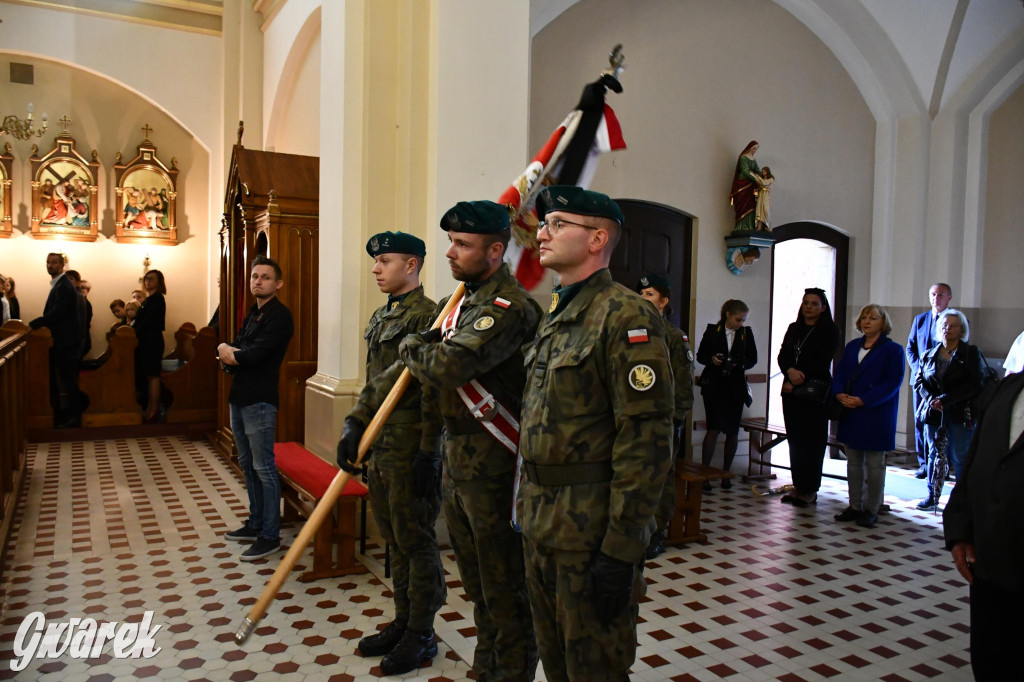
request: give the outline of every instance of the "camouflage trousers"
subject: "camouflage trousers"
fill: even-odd
[[[538,660],[524,575],[521,536],[510,527],[513,473],[471,480],[452,480],[445,468],[442,491],[445,515],[463,587],[473,603],[477,642],[474,654],[473,668],[479,681],[492,682],[506,681],[533,682]]]
[[[636,628],[639,598],[647,591],[641,569],[635,572],[633,600],[609,626],[603,626],[599,621],[590,596],[585,594],[594,553],[561,551],[535,544],[527,538],[524,543],[527,583],[543,669],[549,682],[588,681],[615,681],[628,680],[629,669],[635,659],[637,637]]]
[[[686,452],[683,448],[683,439],[685,432],[681,421],[675,420],[673,432],[673,455],[670,460],[670,465],[659,503],[654,516],[654,520],[656,525],[654,530],[667,534],[667,529],[675,511],[676,493],[675,478],[676,458],[686,458]]]
[[[411,455],[404,455],[401,462],[390,452],[381,457],[376,449],[368,464],[369,499],[374,517],[382,536],[391,548],[390,562],[392,577],[396,620],[407,620],[410,628],[417,630],[427,630],[433,627],[435,614],[446,601],[446,585],[435,532],[435,524],[439,511],[439,490],[426,498],[417,498],[412,491],[412,474]]]

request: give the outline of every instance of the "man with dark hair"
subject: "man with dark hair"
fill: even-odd
[[[74,283],[63,273],[65,262],[61,253],[49,253],[46,259],[46,269],[51,278],[51,289],[44,307],[43,315],[32,320],[29,325],[33,330],[44,326],[50,330],[53,342],[49,352],[50,376],[50,400],[54,413],[55,428],[66,428],[78,426],[80,422],[80,398],[78,386],[78,375],[82,344],[82,325],[80,321],[79,296]]]
[[[284,283],[279,265],[269,258],[258,256],[253,261],[250,280],[250,290],[256,301],[243,321],[241,329],[232,344],[221,343],[217,350],[225,371],[234,376],[229,399],[231,426],[238,452],[238,460],[244,474],[249,501],[249,515],[241,528],[224,534],[227,539],[254,543],[239,556],[242,561],[254,561],[280,551],[280,483],[275,463],[273,449],[279,400],[278,396],[279,370],[294,330],[292,314],[277,296]]]
[[[415,669],[425,660],[435,657],[438,649],[433,637],[434,617],[447,598],[444,577],[434,526],[440,509],[438,440],[440,427],[435,391],[412,381],[388,419],[367,458],[369,496],[373,514],[382,536],[390,547],[395,616],[385,629],[362,639],[357,646],[363,656],[383,656],[380,666],[384,675],[398,675]],[[424,242],[411,234],[390,231],[374,235],[367,241],[366,252],[375,260],[372,271],[381,292],[388,295],[387,303],[374,312],[364,334],[367,344],[366,371],[368,392],[373,392],[373,381],[399,360],[399,344],[406,335],[431,327],[436,304],[424,295],[418,276],[427,251]],[[363,431],[374,415],[362,399],[347,416],[345,429]],[[339,446],[338,465],[351,473],[357,473],[343,446]]]
[[[910,367],[910,386],[914,385],[915,377],[920,367],[921,360],[930,349],[937,345],[934,334],[936,321],[939,315],[948,308],[952,297],[952,291],[949,283],[939,282],[932,285],[929,290],[931,309],[916,316],[913,322],[906,347],[906,357]],[[925,428],[923,423],[915,419],[915,444],[918,467],[914,475],[921,480],[927,477],[927,440],[924,432]],[[914,414],[918,414],[918,393],[912,390]]]
[[[502,258],[511,233],[508,210],[491,201],[460,202],[444,214],[439,226],[447,232],[451,244],[446,254],[453,277],[465,283],[465,293],[437,329],[404,337],[398,352],[413,376],[424,385],[438,390],[438,407],[444,422],[442,482],[442,503],[464,590],[473,602],[477,641],[472,668],[480,680],[533,680],[538,659],[523,571],[521,539],[510,525],[519,423],[525,377],[521,347],[533,337],[541,310],[513,276]],[[343,434],[338,454],[355,462],[355,450],[363,431],[359,421]],[[395,380],[402,366],[396,364],[375,383],[374,410]],[[434,640],[433,633],[421,633],[421,646],[428,647]],[[438,314],[444,309],[447,299],[438,304]]]
[[[521,451],[525,476],[517,501],[524,537],[527,582],[541,658],[548,681],[626,679],[636,654],[638,602],[645,590],[642,567],[673,452],[674,382],[664,320],[657,310],[629,289],[613,281],[608,266],[625,218],[617,204],[605,195],[571,186],[551,186],[541,191],[537,200],[540,265],[555,271],[561,279],[526,357],[527,381],[523,402]]]

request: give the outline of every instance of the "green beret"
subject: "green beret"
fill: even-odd
[[[460,202],[446,212],[440,222],[440,226],[443,230],[479,234],[492,234],[501,232],[510,228],[510,218],[508,210],[499,204],[486,200]]]
[[[641,276],[637,285],[637,291],[639,292],[646,288],[655,287],[660,287],[666,290],[671,290],[671,284],[669,280],[666,276],[650,273]]]
[[[417,237],[408,233],[387,231],[371,236],[366,245],[366,250],[369,255],[374,258],[379,255],[389,253],[409,254],[425,258],[426,252],[425,243]]]
[[[624,222],[624,215],[616,202],[604,194],[575,186],[561,185],[553,185],[543,189],[539,194],[536,203],[538,217],[541,221],[548,212],[557,211],[562,211],[579,215],[606,218],[614,220],[621,226]]]

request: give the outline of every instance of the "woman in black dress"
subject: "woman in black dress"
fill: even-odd
[[[824,290],[817,288],[807,288],[803,297],[797,320],[788,326],[778,357],[778,364],[785,378],[782,387],[783,412],[789,446],[792,476],[795,493],[785,495],[781,501],[803,508],[816,502],[821,480],[828,428],[827,398],[830,393],[831,377],[830,369],[839,343],[839,335]],[[818,389],[812,397],[803,393],[809,386]]]
[[[749,403],[745,373],[757,363],[757,350],[752,330],[744,325],[748,311],[747,305],[739,300],[730,299],[723,304],[719,322],[707,325],[698,349],[697,361],[705,366],[700,379],[701,392],[705,410],[707,430],[702,446],[702,464],[710,465],[715,451],[719,434],[725,434],[724,470],[729,470],[737,451],[739,426],[744,405]],[[722,483],[723,488],[731,488],[731,480],[725,479]],[[705,490],[710,489],[710,483],[704,483]]]
[[[164,297],[167,291],[163,274],[158,270],[151,270],[143,277],[143,286],[148,294],[139,310],[133,326],[138,338],[138,345],[135,350],[136,372],[136,384],[140,393],[146,396],[144,419],[151,422],[158,414],[161,389],[160,377],[164,346],[163,332],[165,327],[166,306]]]

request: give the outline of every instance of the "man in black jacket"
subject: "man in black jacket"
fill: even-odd
[[[1024,608],[1024,511],[1019,498],[1024,485],[1024,373],[1007,377],[983,395],[984,407],[967,457],[963,476],[959,477],[943,514],[945,541],[958,571],[970,585],[971,666],[977,680],[1002,680],[1019,662],[1018,646],[1024,636],[1024,622],[1020,615]]]
[[[46,269],[51,278],[51,289],[44,307],[43,315],[32,320],[28,325],[33,329],[46,326],[50,331],[53,343],[49,353],[50,377],[50,400],[54,415],[55,428],[68,428],[80,424],[80,399],[78,387],[79,362],[81,355],[82,339],[78,308],[79,295],[74,285],[64,273],[64,256],[59,253],[49,253],[46,260]]]
[[[229,400],[232,430],[237,445],[239,464],[244,474],[249,501],[249,516],[240,529],[226,533],[225,537],[232,540],[254,542],[239,558],[243,561],[254,561],[280,551],[280,483],[275,463],[273,449],[278,408],[279,370],[294,330],[292,315],[276,296],[284,283],[279,265],[269,258],[259,256],[254,259],[250,280],[250,289],[256,300],[242,324],[241,330],[232,344],[223,343],[218,346],[218,355],[226,372],[234,375]]]

